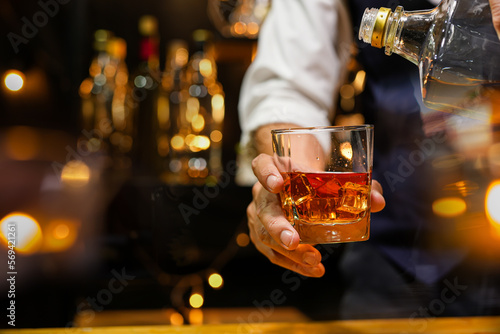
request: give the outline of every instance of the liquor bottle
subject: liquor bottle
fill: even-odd
[[[81,109],[81,126],[83,131],[96,140],[92,141],[88,138],[89,141],[87,149],[91,152],[95,152],[101,149],[101,139],[109,137],[109,130],[107,126],[100,121],[102,117],[105,117],[111,105],[114,88],[105,73],[105,69],[110,67],[110,56],[108,52],[108,44],[113,35],[110,31],[104,30],[97,30],[94,34],[94,45],[95,55],[92,60],[89,69],[89,77],[84,80],[80,85]]]
[[[131,166],[130,151],[132,146],[134,127],[130,105],[130,90],[127,84],[128,78],[128,71],[125,63],[126,51],[126,43],[123,39],[115,37],[110,31],[98,30],[95,34],[94,47],[96,51],[96,55],[92,61],[89,69],[90,77],[84,80],[80,86],[80,92],[82,107],[82,135],[79,141],[79,146],[85,145],[84,149],[91,153],[98,153],[107,158],[105,168],[115,170],[125,171]]]
[[[186,104],[188,97],[188,87],[186,79],[186,65],[189,59],[188,44],[182,40],[175,39],[168,43],[166,55],[165,69],[162,78],[157,106],[156,123],[154,127],[156,130],[156,145],[159,162],[157,165],[159,167],[158,174],[162,180],[168,183],[183,184],[190,183],[186,173],[180,173],[183,157],[185,150],[180,150],[178,146],[175,146],[176,142],[171,140],[176,136],[181,136],[185,137],[191,132],[189,123],[186,118]]]
[[[178,114],[172,117],[172,136],[170,140],[170,161],[169,165],[171,174],[177,174],[175,182],[194,184],[216,184],[222,170],[222,129],[225,110],[223,86],[217,81],[217,69],[214,57],[214,52],[211,33],[205,30],[196,30],[193,34],[195,48],[186,69],[186,89],[181,91],[182,100]]]
[[[137,68],[134,72],[131,81],[134,106],[137,125],[137,139],[134,149],[135,162],[139,175],[150,177],[154,176],[155,150],[155,146],[153,122],[157,105],[161,74],[159,66],[159,44],[158,23],[155,17],[147,15],[140,18],[138,26],[141,37],[139,54],[140,58],[140,62]]]
[[[444,0],[433,10],[405,11],[400,5],[393,11],[387,8],[367,8],[363,16],[359,33],[359,39],[375,47],[384,48],[387,55],[395,53],[419,66],[423,103],[430,108],[482,119],[488,116],[484,109],[477,106],[489,103],[491,96],[497,94],[500,87],[500,40],[493,27],[491,11],[488,0]]]
[[[129,75],[125,61],[127,45],[124,39],[120,38],[112,38],[108,45],[108,52],[110,56],[112,66],[108,69],[105,69],[111,83],[113,83],[114,89],[111,105],[110,124],[112,128],[109,140],[111,151],[111,155],[116,169],[130,169],[132,161],[131,155],[135,134],[134,114],[131,89],[128,83]]]

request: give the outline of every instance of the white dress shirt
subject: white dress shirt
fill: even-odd
[[[263,125],[274,123],[292,123],[302,127],[330,125],[337,89],[344,76],[352,45],[352,27],[349,14],[342,0],[273,0],[271,9],[260,31],[256,58],[247,71],[242,86],[239,104],[239,116],[242,133],[240,144],[241,150],[239,158],[240,167],[237,182],[243,186],[255,182],[250,166],[250,161],[255,155],[251,148],[251,133]]]

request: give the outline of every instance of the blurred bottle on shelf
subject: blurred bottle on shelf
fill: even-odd
[[[208,0],[207,11],[209,17],[216,28],[223,36],[228,37],[255,39],[257,38],[262,24],[271,6],[271,0]]]
[[[127,45],[124,39],[120,38],[113,38],[109,45],[109,52],[111,56],[111,62],[114,66],[110,68],[110,73],[113,77],[114,87],[114,91],[111,108],[111,116],[112,132],[110,136],[110,141],[113,153],[112,157],[116,166],[122,169],[129,169],[132,163],[131,156],[135,134],[134,113],[132,99],[132,91],[128,83],[129,77],[128,69],[125,63]]]
[[[156,150],[154,122],[156,111],[158,107],[159,90],[161,77],[161,73],[159,65],[159,43],[158,22],[156,18],[149,15],[140,17],[138,27],[141,37],[139,54],[140,58],[140,63],[134,72],[131,80],[133,104],[134,106],[137,125],[137,141],[134,147],[134,155],[137,172],[141,175],[151,176],[155,174],[154,168],[156,157]]]
[[[134,133],[134,126],[132,117],[131,98],[131,91],[127,84],[128,80],[128,71],[125,63],[126,51],[126,43],[123,39],[114,37],[112,32],[105,30],[97,30],[94,35],[94,48],[96,53],[90,65],[89,72],[90,76],[81,83],[79,92],[81,99],[81,123],[82,131],[78,143],[78,149],[86,154],[100,154],[105,157],[105,168],[126,171],[131,165],[131,159],[130,154],[132,146]]]
[[[214,57],[214,52],[211,32],[204,30],[196,30],[193,34],[195,49],[188,63],[184,74],[182,73],[187,54],[184,46],[179,47],[174,44],[169,54],[174,54],[168,64],[169,68],[164,79],[165,95],[169,96],[170,116],[168,167],[162,177],[167,183],[186,184],[215,184],[222,170],[222,130],[225,110],[223,86],[217,81],[217,69]]]
[[[187,180],[180,180],[180,176],[175,171],[177,170],[175,165],[176,161],[180,160],[182,153],[172,148],[172,138],[180,133],[189,133],[189,123],[186,118],[186,103],[188,96],[188,88],[186,78],[186,65],[189,59],[188,44],[182,40],[173,40],[168,43],[166,55],[165,69],[163,73],[159,95],[155,123],[153,127],[156,131],[156,136],[157,164],[156,162],[157,173],[162,180],[171,183],[188,183]]]

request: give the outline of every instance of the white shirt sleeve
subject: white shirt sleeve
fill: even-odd
[[[242,134],[240,144],[243,154],[248,154],[246,150],[251,139],[251,133],[263,125],[274,123],[292,123],[298,126],[325,126],[331,124],[331,115],[335,102],[336,90],[343,77],[352,46],[352,26],[345,6],[342,0],[273,0],[271,9],[260,31],[256,58],[249,68],[243,81],[239,104],[239,117]],[[244,168],[251,156],[240,160],[240,168]]]

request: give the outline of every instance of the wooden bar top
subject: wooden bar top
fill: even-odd
[[[496,317],[478,317],[444,318],[388,319],[364,320],[351,320],[319,322],[285,323],[254,323],[194,325],[172,326],[136,326],[69,328],[21,329],[0,331],[6,334],[66,334],[70,333],[115,334],[167,334],[171,333],[190,334],[238,334],[243,333],[282,334],[353,334],[357,333],[378,334],[419,334],[423,333],[442,334],[485,334],[500,333],[500,316]]]

